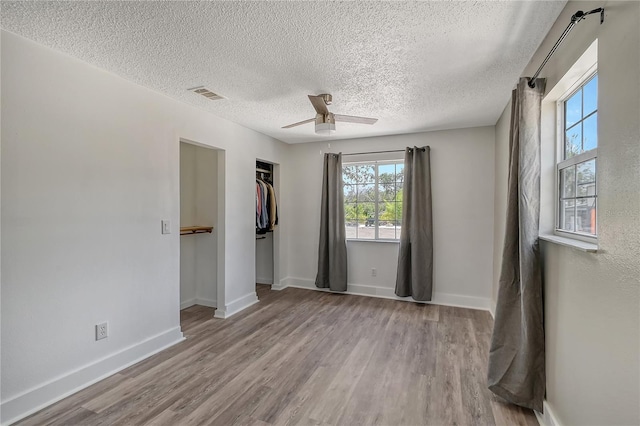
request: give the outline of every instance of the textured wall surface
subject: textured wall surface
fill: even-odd
[[[542,241],[544,267],[547,380],[547,404],[561,425],[594,424],[640,424],[640,209],[640,86],[638,82],[640,69],[640,2],[607,2],[605,24],[599,25],[597,16],[579,24],[544,69],[542,76],[547,78],[547,91],[551,90],[594,40],[598,40],[599,103],[598,140],[598,254],[590,254]],[[594,8],[594,2],[570,2],[525,71],[525,76],[533,73],[576,11]],[[496,149],[503,150],[508,146],[506,132],[497,131]],[[496,193],[506,192],[506,174],[496,174]],[[510,110],[508,106],[498,126],[509,121]],[[496,162],[507,154],[496,152]],[[497,196],[496,209],[504,208]]]
[[[565,1],[533,2],[342,2],[307,1],[301,2],[3,2],[1,27],[67,53],[140,84],[202,108],[250,128],[291,143],[326,139],[314,133],[313,123],[287,130],[280,127],[315,116],[306,95],[327,92],[335,96],[331,112],[380,118],[374,126],[337,123],[340,138],[419,132],[428,130],[493,125],[501,113],[509,91],[562,8]],[[228,98],[213,102],[185,90],[202,84]]]

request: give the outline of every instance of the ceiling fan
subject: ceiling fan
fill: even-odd
[[[335,121],[365,124],[373,125],[379,119],[363,117],[337,114],[330,113],[326,105],[331,105],[332,101],[332,94],[322,94],[318,95],[308,95],[309,99],[317,112],[316,117],[281,127],[284,129],[290,128],[315,121],[315,133],[328,135],[335,131]]]

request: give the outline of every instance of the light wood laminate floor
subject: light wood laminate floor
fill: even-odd
[[[532,412],[499,401],[486,389],[486,368],[492,320],[488,312],[288,288],[278,292],[260,285],[258,291],[261,302],[226,320],[212,319],[213,309],[195,306],[181,312],[182,327],[187,340],[67,398],[23,420],[20,425],[291,425],[538,425]]]

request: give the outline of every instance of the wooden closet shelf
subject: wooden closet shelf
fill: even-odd
[[[213,229],[213,227],[209,226],[190,226],[186,227],[181,227],[180,230],[180,235],[187,235],[203,233],[211,233]]]

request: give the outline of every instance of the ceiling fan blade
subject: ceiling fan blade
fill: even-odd
[[[313,105],[315,109],[318,114],[326,115],[330,113],[325,103],[324,97],[320,96],[308,95],[309,99]]]
[[[355,116],[343,115],[338,114],[334,114],[335,120],[337,123],[338,121],[343,122],[357,123],[364,124],[370,124],[370,125],[374,124],[379,120],[376,118],[371,118]]]
[[[295,123],[285,126],[282,127],[283,129],[290,128],[308,123],[316,121],[315,120],[315,118],[310,118],[312,119],[309,119]]]

